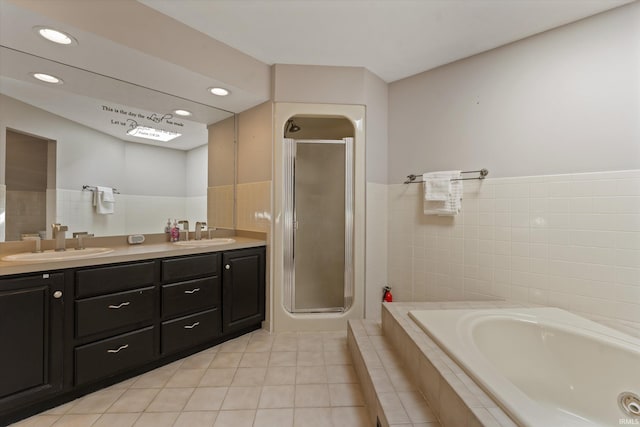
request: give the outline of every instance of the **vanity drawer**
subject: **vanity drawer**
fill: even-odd
[[[218,253],[211,253],[209,254],[199,255],[180,258],[166,259],[162,261],[162,282],[181,280],[205,276],[215,275],[219,272],[220,256]]]
[[[209,310],[162,323],[161,340],[162,354],[169,354],[205,342],[218,336],[221,331],[221,317],[219,308]]]
[[[83,298],[118,291],[142,287],[154,283],[154,261],[131,264],[119,265],[82,270],[76,271],[76,298]]]
[[[134,290],[78,300],[75,303],[76,325],[76,337],[81,337],[108,330],[152,320],[154,309],[154,286]]]
[[[143,364],[154,359],[153,336],[153,326],[143,329],[75,348],[75,384],[82,384],[120,372]]]
[[[212,307],[219,307],[221,298],[220,281],[219,276],[211,277],[164,285],[162,287],[162,317],[169,317],[185,313],[203,310]]]

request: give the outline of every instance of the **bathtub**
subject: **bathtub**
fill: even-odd
[[[410,316],[430,336],[520,425],[547,427],[640,425],[640,356],[640,340],[560,309],[552,308],[533,308],[529,309],[435,310],[410,311]],[[623,412],[622,406],[627,407],[629,412]]]

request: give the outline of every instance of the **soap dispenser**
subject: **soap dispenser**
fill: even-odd
[[[176,242],[180,240],[179,239],[180,231],[177,224],[177,221],[174,219],[173,227],[171,229],[171,240],[172,242]]]

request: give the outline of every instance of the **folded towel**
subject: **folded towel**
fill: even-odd
[[[446,172],[435,172],[429,177],[433,178],[433,175],[437,174],[437,180],[440,180],[445,177],[449,182],[449,190],[448,197],[444,200],[439,200],[427,199],[426,180],[425,181],[424,213],[427,215],[454,216],[460,212],[461,208],[461,201],[463,193],[463,186],[462,181],[458,180],[461,176],[461,171],[448,171]]]
[[[424,191],[424,201],[445,201],[449,199],[451,191],[451,183],[450,174],[444,174],[440,172],[423,173]]]
[[[97,186],[94,195],[94,204],[96,207],[96,213],[101,214],[113,214],[115,206],[115,200],[112,187],[103,187]]]

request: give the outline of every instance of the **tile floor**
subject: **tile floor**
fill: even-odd
[[[374,425],[368,417],[359,383],[352,365],[346,342],[346,332],[268,334],[265,330],[251,333],[68,403],[14,424],[21,427],[201,427],[370,427]]]

